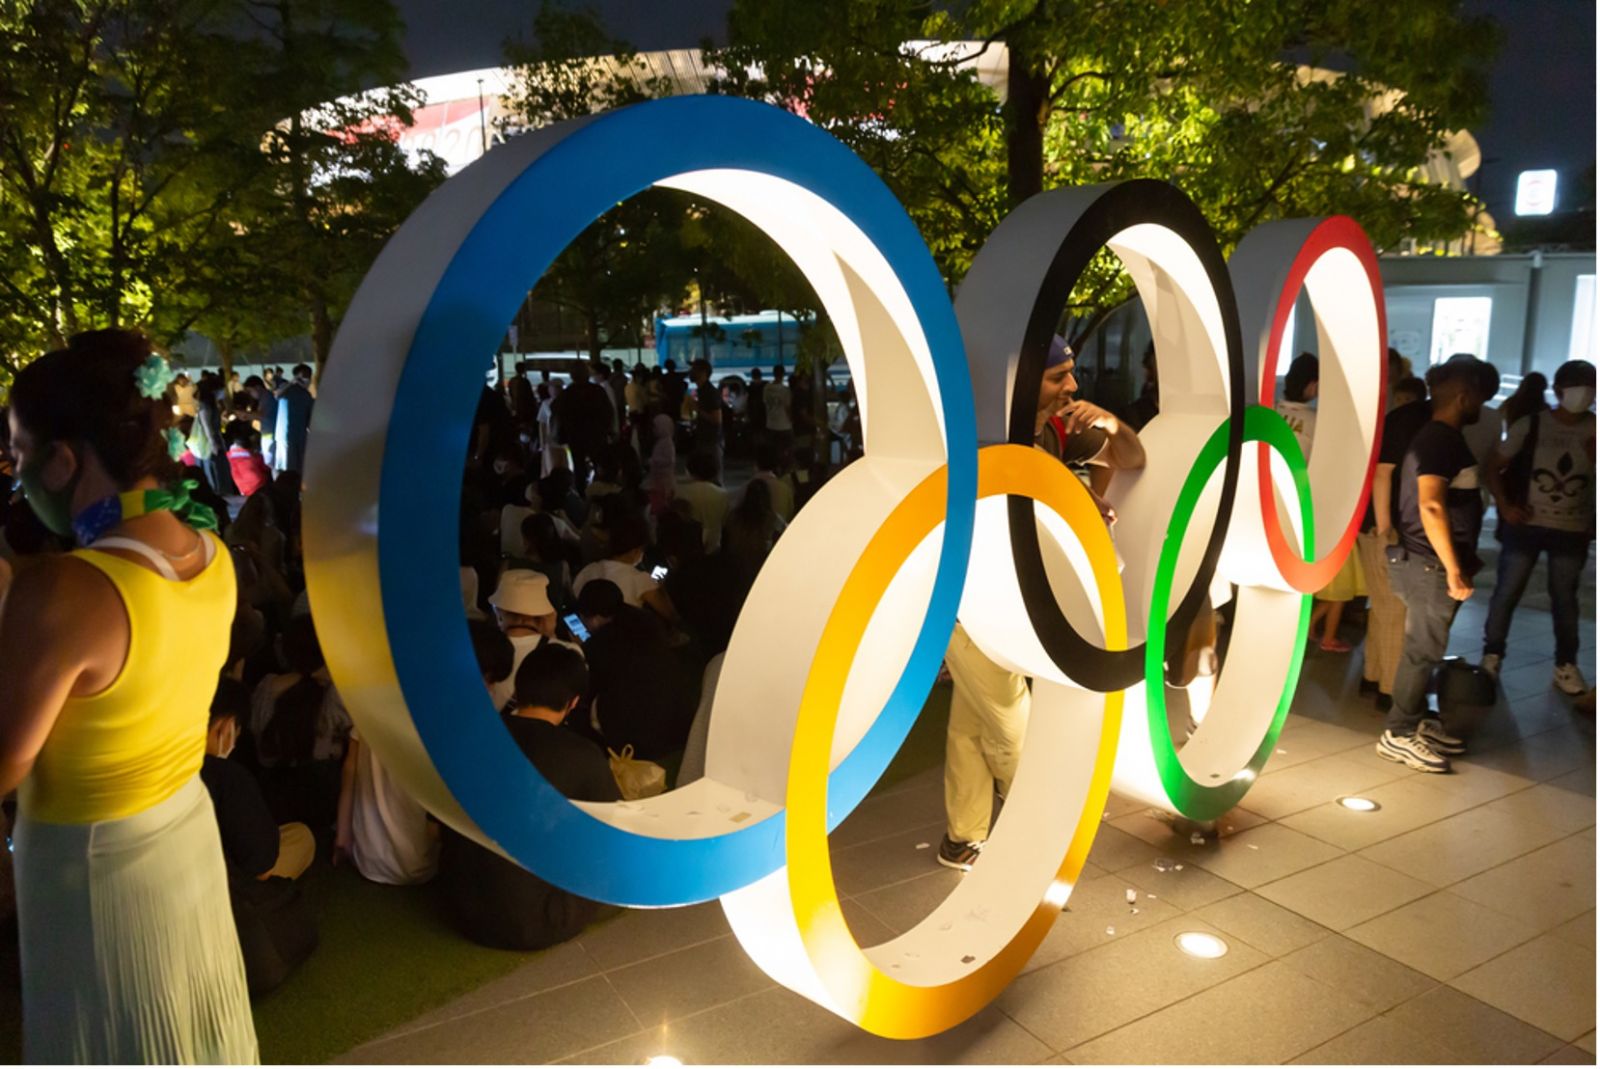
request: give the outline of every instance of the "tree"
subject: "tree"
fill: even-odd
[[[1479,205],[1470,194],[1428,182],[1423,169],[1430,153],[1443,151],[1447,134],[1480,120],[1487,100],[1483,78],[1496,36],[1487,20],[1462,16],[1460,0],[1425,0],[1387,7],[1356,0],[1283,0],[1243,5],[1227,0],[1106,0],[1092,5],[1032,0],[976,0],[948,11],[927,3],[896,0],[737,0],[729,18],[729,45],[710,57],[728,71],[721,88],[773,100],[816,120],[862,154],[900,196],[953,286],[1006,208],[1045,188],[1150,176],[1174,182],[1198,203],[1228,251],[1252,227],[1269,219],[1344,212],[1358,218],[1380,248],[1455,240],[1473,227]],[[1108,255],[1088,270],[1072,300],[1073,335],[1082,336],[1131,293],[1131,284]],[[960,64],[1005,46],[1006,97],[1001,103]]]
[[[414,165],[399,147],[397,135],[424,99],[415,87],[400,80],[407,64],[400,44],[403,26],[390,0],[242,0],[244,14],[254,26],[261,51],[250,79],[279,112],[261,140],[269,172],[255,194],[241,229],[256,251],[272,258],[283,281],[299,302],[310,333],[318,374],[326,361],[336,326],[361,279],[390,235],[444,177],[443,163],[428,153]]]
[[[963,35],[955,18],[926,4],[892,0],[775,0],[739,0],[729,14],[727,47],[705,46],[705,64],[719,72],[712,90],[766,100],[811,120],[843,141],[884,179],[917,224],[946,277],[954,284],[1004,212],[1003,115],[996,96],[959,60],[974,49],[946,46]]]
[[[695,204],[686,194],[668,189],[649,189],[619,204],[588,226],[558,257],[535,287],[534,296],[569,310],[583,320],[590,359],[599,359],[604,348],[619,343],[640,344],[647,323],[659,306],[677,304],[695,273],[680,237],[681,224]],[[626,44],[610,37],[593,12],[568,10],[545,2],[533,20],[534,45],[511,41],[505,45],[507,63],[515,69],[507,102],[508,113],[498,123],[501,134],[511,137],[532,129],[670,94],[671,82],[655,77]]]
[[[224,231],[231,204],[255,173],[251,102],[237,76],[248,45],[228,34],[224,6],[212,0],[40,0],[0,16],[0,236],[0,344],[12,369],[28,356],[61,344],[67,335],[87,326],[138,325],[164,343],[180,335],[194,315],[185,282],[203,269],[211,238]]]

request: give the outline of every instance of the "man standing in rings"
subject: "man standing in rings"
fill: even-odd
[[[1482,565],[1476,553],[1484,512],[1477,462],[1461,429],[1478,421],[1489,387],[1480,360],[1452,360],[1428,372],[1432,419],[1414,437],[1399,469],[1399,544],[1387,549],[1391,588],[1406,605],[1405,635],[1385,731],[1375,747],[1379,756],[1426,773],[1450,772],[1449,756],[1466,752],[1463,742],[1449,733],[1426,705],[1427,683],[1447,648],[1450,629],[1460,604],[1473,596],[1473,577]]]
[[[970,870],[988,837],[996,795],[1003,801],[1015,775],[1028,722],[1031,699],[1026,678],[1000,667],[981,652],[958,622],[945,656],[953,685],[947,733],[944,781],[947,829],[937,854],[939,864],[962,871]],[[1103,497],[1114,470],[1143,468],[1146,456],[1135,432],[1106,410],[1073,397],[1079,388],[1074,373],[1074,356],[1063,338],[1053,337],[1041,382],[1034,430],[1036,446],[1066,463],[1085,481],[1108,524],[1115,521],[1114,511]]]

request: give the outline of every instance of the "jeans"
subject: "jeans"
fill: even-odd
[[[1403,648],[1394,678],[1393,703],[1386,720],[1386,729],[1396,735],[1414,734],[1420,721],[1427,715],[1426,694],[1432,673],[1446,653],[1450,630],[1460,603],[1449,596],[1444,565],[1433,557],[1412,554],[1400,559],[1389,558],[1389,576],[1391,588],[1405,604],[1406,612]],[[1401,547],[1393,547],[1392,552],[1399,553]]]
[[[1578,585],[1589,551],[1589,536],[1583,532],[1568,532],[1532,525],[1517,526],[1506,524],[1498,563],[1496,583],[1485,626],[1484,653],[1503,656],[1513,614],[1528,583],[1541,552],[1547,553],[1548,588],[1555,639],[1555,659],[1557,664],[1575,664],[1579,644],[1578,625]]]

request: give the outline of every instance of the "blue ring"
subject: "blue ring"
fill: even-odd
[[[391,656],[414,725],[442,780],[473,821],[511,857],[549,882],[584,897],[632,906],[672,906],[707,901],[754,883],[783,866],[784,813],[717,837],[685,840],[654,839],[618,829],[574,807],[538,773],[511,741],[487,699],[462,615],[456,568],[462,461],[482,384],[481,359],[494,352],[526,292],[574,237],[614,204],[669,176],[709,168],[743,169],[787,179],[831,203],[872,241],[906,290],[931,352],[946,436],[948,509],[933,593],[909,662],[879,717],[828,780],[830,830],[863,799],[898,750],[926,701],[955,622],[971,545],[977,483],[975,412],[960,332],[946,288],[916,227],[879,177],[843,144],[810,123],[768,105],[711,95],[652,101],[596,116],[546,151],[507,187],[460,245],[423,313],[400,377],[386,438],[380,488],[379,575]]]

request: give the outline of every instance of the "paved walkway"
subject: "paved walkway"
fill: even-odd
[[[768,980],[736,944],[717,905],[623,915],[509,975],[348,1055],[346,1061],[639,1063],[665,1053],[689,1063],[1035,1063],[1308,1062],[1319,1063],[1595,1063],[1595,725],[1550,688],[1549,615],[1520,614],[1503,670],[1504,696],[1450,776],[1424,776],[1375,758],[1372,748],[1381,719],[1356,693],[1360,660],[1312,653],[1277,754],[1241,807],[1223,819],[1220,838],[1196,847],[1151,811],[1115,796],[1070,905],[1026,970],[993,1005],[950,1033],[900,1044],[870,1037]],[[880,942],[916,923],[961,878],[931,860],[944,821],[937,769],[867,801],[833,836],[834,862],[851,926],[864,944]],[[1177,932],[1198,929],[1221,935],[1230,951],[1214,962],[1187,958],[1172,943]],[[1457,620],[1454,651],[1475,656],[1487,598],[1481,592]],[[1354,791],[1383,804],[1377,813],[1350,813],[1331,800]],[[1585,610],[1581,664],[1595,665],[1594,612]],[[1158,857],[1184,863],[1182,870],[1157,871]],[[1124,900],[1130,887],[1140,894],[1137,915]]]

